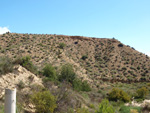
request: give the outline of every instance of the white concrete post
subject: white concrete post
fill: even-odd
[[[9,89],[5,89],[5,106],[4,113],[16,113],[16,88],[13,90]]]

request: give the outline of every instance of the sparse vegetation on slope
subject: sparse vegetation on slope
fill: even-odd
[[[0,50],[0,56],[6,55],[13,59],[17,58],[21,56],[25,56],[29,55],[34,65],[38,66],[38,70],[43,68],[44,64],[53,64],[54,67],[59,65],[68,63],[72,65],[75,71],[77,71],[78,75],[82,78],[90,81],[92,87],[96,87],[100,84],[99,80],[114,82],[118,81],[127,83],[131,82],[146,81],[150,81],[150,58],[147,56],[133,49],[129,46],[124,45],[115,39],[110,39],[90,38],[78,36],[51,35],[28,34],[22,34],[10,33],[1,35],[0,36],[0,41],[2,42]],[[29,68],[31,70],[33,69]]]
[[[150,58],[143,54],[130,47],[123,44],[115,39],[106,39],[90,38],[78,36],[50,35],[28,34],[24,34],[9,33],[0,35],[0,39],[1,43],[0,48],[0,54],[5,60],[0,60],[0,74],[6,74],[13,71],[12,68],[14,64],[19,64],[24,67],[31,72],[35,73],[37,77],[40,77],[43,81],[44,86],[43,87],[47,88],[47,93],[51,93],[54,97],[58,97],[54,107],[48,105],[42,102],[40,105],[46,107],[46,105],[53,108],[54,112],[59,113],[63,112],[70,113],[79,112],[86,113],[94,113],[95,111],[99,112],[103,111],[101,106],[104,106],[114,113],[114,108],[116,112],[123,112],[130,107],[126,108],[121,106],[126,102],[132,101],[131,97],[135,97],[136,101],[150,98],[150,85],[145,83],[150,81]],[[44,94],[42,94],[44,91],[39,92],[39,86],[31,84],[35,81],[34,76],[30,73],[32,75],[25,78],[27,82],[22,81],[25,79],[21,79],[16,85],[18,92],[18,105],[22,105],[21,106],[22,111],[34,111],[35,110],[31,104],[30,100],[29,95],[33,95],[34,91],[41,93],[39,97],[45,98]],[[2,97],[0,100],[0,105],[4,101]],[[16,75],[12,74],[12,78],[15,80]],[[133,112],[139,112],[139,109],[134,109]],[[101,101],[105,98],[109,99],[109,101]],[[25,91],[30,87],[31,91]],[[10,67],[10,69],[5,68],[3,67]],[[33,104],[36,106],[37,101]],[[143,107],[146,109],[148,107]],[[3,69],[7,69],[6,71]]]
[[[20,58],[15,59],[14,64],[19,64],[24,67],[28,70],[36,74],[37,72],[36,68],[33,64],[31,60],[30,56],[23,56],[22,58],[18,57]]]

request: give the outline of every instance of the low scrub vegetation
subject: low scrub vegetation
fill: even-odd
[[[38,92],[35,92],[31,97],[31,101],[35,106],[36,112],[39,113],[53,113],[55,109],[57,106],[56,101],[56,97],[52,95],[49,91],[42,91]]]
[[[141,107],[137,107],[127,106],[121,106],[120,110],[118,111],[121,113],[140,113],[141,111]]]
[[[97,113],[115,113],[115,110],[112,105],[111,105],[107,99],[105,99],[100,103],[99,108],[96,112]]]
[[[54,81],[57,80],[56,70],[55,69],[51,64],[47,64],[43,69],[43,72],[42,72],[44,76],[45,76],[50,80]]]
[[[59,43],[59,48],[64,49],[64,47],[67,45],[64,43]]]
[[[73,85],[72,83],[74,90],[81,91],[87,91],[85,92],[91,91],[91,89],[88,83],[86,82],[88,81],[83,81],[83,82],[80,80],[76,78],[73,82]]]
[[[43,68],[42,72],[43,74],[46,78],[43,79],[44,82],[50,81],[54,81],[58,83],[59,82],[64,82],[68,83],[72,86],[74,90],[79,91],[87,91],[85,92],[91,91],[91,87],[90,86],[86,80],[83,81],[78,78],[77,77],[76,73],[75,73],[73,68],[71,64],[66,64],[61,67],[61,69],[60,73],[56,72],[55,68],[52,65],[48,64]]]
[[[69,37],[71,36],[62,36],[43,34],[44,35],[32,34],[27,34],[7,33],[0,36],[0,41],[1,43],[0,48],[1,56],[7,55],[9,58],[5,56],[0,58],[0,75],[12,72],[13,66],[12,59],[19,58],[13,63],[19,64],[34,73],[41,74],[39,75],[44,81],[44,85],[53,95],[57,96],[57,104],[58,108],[56,110],[57,113],[63,112],[66,113],[70,107],[74,112],[89,112],[94,113],[97,108],[99,103],[103,98],[107,98],[111,104],[118,113],[121,106],[126,102],[130,102],[130,95],[135,97],[136,101],[146,99],[150,99],[150,93],[149,95],[150,87],[143,82],[150,82],[149,70],[149,66],[150,62],[149,57],[143,54],[136,51],[116,40],[106,39],[99,39],[89,38],[77,36]],[[30,76],[30,83],[23,83],[21,80],[17,85],[18,91],[24,98],[20,97],[21,101],[18,102],[22,105],[27,105],[26,103],[29,99],[28,95],[31,95],[31,92],[24,93],[22,89],[28,87],[32,90],[33,86],[30,86],[35,79]],[[78,72],[80,77],[86,74],[89,80],[90,81],[84,81],[84,78],[80,79],[77,74],[76,71]],[[38,66],[41,73],[37,73],[36,69],[34,65]],[[76,65],[74,69],[73,66],[69,64],[63,64],[69,62],[75,66]],[[63,65],[63,66],[55,68],[54,65]],[[34,88],[39,90],[39,86],[34,86]],[[123,109],[128,109],[123,106],[121,110],[123,113]],[[0,104],[4,102],[0,97]],[[52,65],[48,64],[43,66],[43,64],[50,63],[51,61]],[[132,112],[137,112],[132,107]],[[87,110],[81,108],[84,107],[88,109]],[[21,55],[24,57],[17,58]],[[94,109],[92,105],[96,106]],[[32,60],[35,64],[33,65]],[[24,56],[28,54],[29,56]],[[149,108],[144,108],[149,110]],[[62,85],[67,84],[64,86]],[[117,87],[114,89],[112,88]]]
[[[59,78],[60,81],[64,81],[68,82],[73,83],[73,81],[76,77],[76,75],[73,69],[72,65],[68,64],[66,64],[61,67],[61,72]]]
[[[11,59],[7,57],[0,57],[0,75],[8,73],[13,71],[13,64]]]
[[[0,105],[0,113],[4,113],[4,106],[2,105]]]
[[[91,91],[91,89],[88,83],[86,82],[88,81],[83,81],[83,82],[79,79],[78,79],[76,74],[73,69],[72,65],[68,64],[64,64],[66,65],[63,65],[61,69],[61,73],[59,77],[60,82],[61,81],[65,81],[71,83],[74,89],[74,90],[81,91]]]
[[[30,56],[25,56],[21,58],[17,58],[14,62],[15,64],[19,64],[24,67],[28,70],[34,73],[35,75],[37,73],[37,69],[36,68],[33,64],[31,60]]]
[[[142,88],[137,89],[135,96],[136,99],[145,99],[145,98],[148,94],[149,91],[148,90],[146,87],[142,87]]]
[[[130,100],[130,96],[125,92],[121,89],[115,88],[113,88],[111,92],[108,93],[108,99],[112,101],[117,101],[120,100],[118,101],[129,102]]]

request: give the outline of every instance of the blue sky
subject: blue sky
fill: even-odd
[[[21,33],[28,33],[49,34],[53,34],[76,35],[101,38],[110,38],[114,37],[123,43],[132,47],[139,51],[150,55],[150,0],[0,0],[1,7],[0,8],[1,13],[0,22],[0,33],[10,30],[10,32]]]

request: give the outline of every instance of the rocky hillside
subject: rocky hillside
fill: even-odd
[[[114,82],[116,81],[127,82],[150,81],[150,57],[147,56],[137,51],[133,48],[125,45],[115,39],[94,38],[90,37],[74,36],[54,35],[30,34],[5,33],[7,34],[0,35],[0,56],[7,56],[11,58],[15,59],[19,57],[29,55],[34,63],[38,68],[40,70],[46,63],[50,63],[54,66],[59,66],[65,63],[69,63],[73,65],[79,78],[87,80],[95,87],[99,87],[100,82],[105,81],[109,81]]]
[[[29,95],[28,97],[26,96],[31,94],[33,89],[38,86],[38,89],[40,85],[40,87],[44,87],[42,81],[42,79],[37,77],[37,76],[32,73],[31,72],[27,70],[23,67],[19,65],[15,65],[13,71],[10,73],[4,74],[6,75],[1,75],[0,78],[0,106],[4,105],[5,91],[6,88],[11,89],[17,88],[15,89],[17,89],[17,105],[19,106],[18,104],[22,104],[23,108],[28,111],[30,111],[30,113],[34,111],[35,111],[34,107],[31,103],[27,102],[29,101]],[[1,113],[1,109],[0,111]]]

